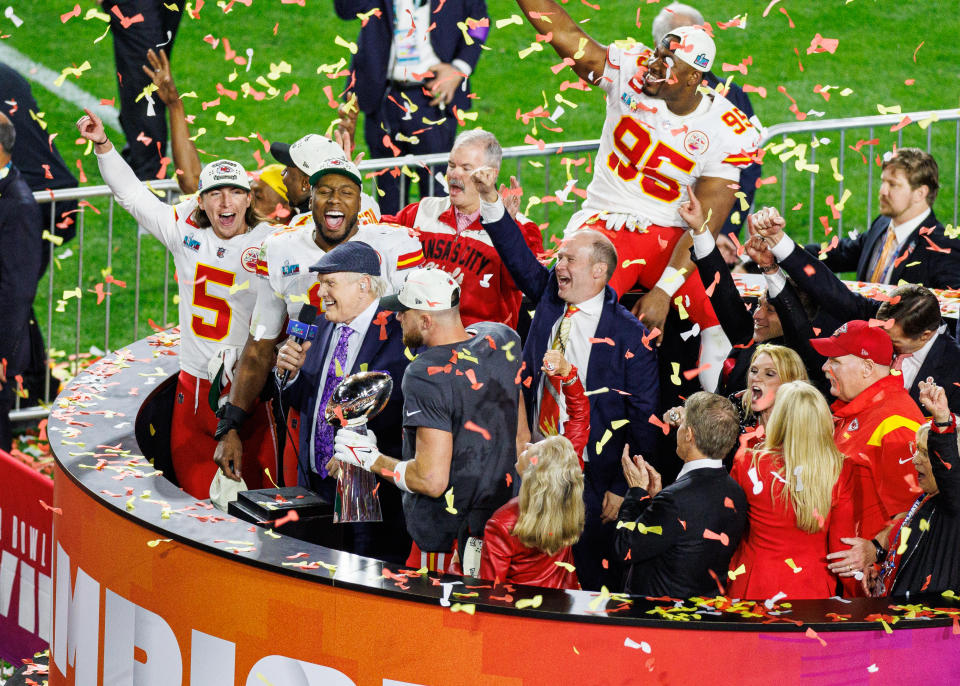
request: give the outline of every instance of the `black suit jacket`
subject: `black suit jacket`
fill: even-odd
[[[822,261],[815,259],[807,252],[797,247],[780,265],[796,283],[818,300],[822,310],[828,311],[842,323],[856,319],[868,320],[875,317],[882,303],[853,292],[828,269]],[[930,376],[944,388],[951,408],[960,408],[960,389],[955,382],[960,383],[960,344],[945,332],[938,335],[922,366],[909,390],[911,396],[919,406],[919,382]],[[819,335],[828,336],[833,330],[825,329]]]
[[[355,362],[349,373],[364,371],[387,371],[394,381],[391,396],[384,410],[369,421],[368,426],[376,435],[379,448],[384,454],[400,458],[402,438],[401,432],[403,399],[401,388],[401,381],[409,361],[405,354],[400,324],[393,315],[386,316],[386,323],[382,326],[376,322],[381,313],[389,312],[380,306],[363,340]],[[299,374],[284,392],[283,397],[286,404],[299,410],[302,416],[299,440],[299,459],[298,474],[301,485],[309,484],[306,477],[313,454],[312,437],[318,409],[317,405],[324,364],[336,325],[321,316],[317,321],[319,333],[307,353],[306,359]],[[387,490],[396,491],[391,485]]]
[[[930,288],[960,288],[960,241],[946,237],[944,227],[931,208],[931,214],[909,236],[897,257],[906,256],[893,268],[889,282],[895,285],[901,280],[926,286]],[[860,234],[854,239],[842,238],[835,248],[826,253],[825,265],[834,272],[856,271],[857,281],[869,281],[870,261],[876,251],[881,249],[891,219],[881,215],[873,223],[868,231]],[[931,249],[927,238],[938,247],[951,250],[948,254]],[[813,244],[805,247],[814,255],[818,254],[820,246]]]
[[[744,492],[723,468],[704,468],[689,472],[651,498],[645,489],[635,487],[629,490],[620,510],[616,546],[617,555],[629,564],[625,588],[628,593],[657,597],[664,596],[682,598],[722,592],[717,585],[724,583],[730,560],[739,543],[746,526],[747,501]],[[725,534],[726,541],[716,540]],[[636,523],[632,531],[628,523]]]
[[[380,16],[373,14],[368,17],[365,25],[361,27],[357,44],[358,49],[353,58],[347,89],[356,93],[360,109],[367,114],[375,113],[385,97],[391,46],[393,41],[394,11],[393,2],[388,0],[334,0],[335,13],[342,19],[355,20],[358,14],[379,10]],[[479,27],[471,31],[472,44],[468,45],[458,24],[470,18],[480,20],[488,18],[485,0],[430,0],[432,21],[437,25],[429,34],[432,47],[438,59],[447,64],[459,58],[475,69],[489,27]],[[451,104],[461,109],[470,109],[469,78],[467,88],[458,88]]]

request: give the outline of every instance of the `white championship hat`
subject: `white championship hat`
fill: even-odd
[[[250,191],[250,185],[248,176],[242,165],[232,160],[220,159],[206,165],[199,175],[198,192],[202,193],[226,186],[237,187]]]
[[[441,311],[449,309],[458,305],[460,301],[460,288],[456,281],[445,271],[435,268],[419,268],[411,271],[406,280],[397,293],[381,299],[381,304],[385,309],[396,312],[411,310]]]
[[[675,47],[673,51],[674,56],[699,71],[706,72],[710,71],[714,63],[716,55],[716,47],[712,38],[701,28],[693,26],[681,26],[668,32],[668,36],[675,36],[679,39],[680,45]]]

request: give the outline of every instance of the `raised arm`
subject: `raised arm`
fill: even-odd
[[[173,79],[169,61],[165,51],[161,49],[158,56],[152,49],[147,52],[148,65],[143,65],[143,70],[153,81],[157,88],[157,94],[168,110],[174,163],[177,170],[178,185],[183,193],[189,194],[197,192],[199,176],[202,167],[195,144],[191,139],[183,104]]]
[[[553,0],[518,0],[518,5],[538,34],[551,36],[549,42],[562,59],[570,58],[574,60],[573,69],[578,76],[591,83],[596,83],[603,73],[606,59],[606,47],[592,38]]]

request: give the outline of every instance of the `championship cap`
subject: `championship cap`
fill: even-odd
[[[362,181],[360,172],[356,165],[344,157],[342,150],[339,155],[330,157],[319,164],[316,167],[309,175],[309,181],[312,186],[322,177],[331,173],[336,173],[351,179],[360,186],[362,186]]]
[[[842,325],[830,337],[810,339],[810,343],[817,352],[826,357],[839,357],[850,355],[871,360],[877,364],[887,366],[891,365],[894,351],[892,342],[888,334],[880,327],[871,327],[867,321],[861,320],[853,320]]]
[[[702,28],[691,26],[682,26],[669,31],[667,35],[678,37],[680,45],[673,49],[674,57],[686,63],[701,72],[707,72],[711,70],[716,56],[716,49],[714,41]]]
[[[405,282],[396,294],[382,298],[381,303],[384,308],[396,312],[410,310],[441,311],[460,305],[460,288],[456,281],[446,272],[436,268],[419,268],[411,271]]]
[[[250,185],[248,177],[242,165],[232,160],[222,159],[208,163],[199,174],[198,193],[204,193],[222,187],[228,186],[241,188],[250,191]]]
[[[338,245],[321,257],[316,263],[309,267],[309,271],[321,274],[345,272],[380,276],[381,272],[380,258],[376,250],[368,244],[361,241],[347,241]]]
[[[321,163],[333,156],[344,156],[343,149],[327,137],[317,134],[308,134],[292,144],[282,143],[272,143],[270,147],[271,155],[281,163],[287,166],[296,167],[309,177]]]

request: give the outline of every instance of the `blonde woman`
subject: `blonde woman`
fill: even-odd
[[[837,449],[833,440],[833,422],[827,403],[818,390],[804,380],[781,384],[776,392],[774,408],[765,424],[767,436],[759,449],[739,451],[730,474],[746,492],[748,503],[748,530],[731,562],[731,581],[727,591],[732,598],[767,599],[781,592],[792,598],[826,598],[837,594],[837,578],[827,569],[826,552],[836,547],[841,537],[855,534],[855,518],[853,509],[854,467]]]
[[[742,411],[743,427],[765,426],[773,411],[777,392],[782,384],[798,380],[807,381],[808,377],[805,367],[799,355],[792,349],[784,346],[771,344],[761,344],[754,350],[747,375],[747,387],[740,395],[739,402]]]
[[[579,589],[579,583],[573,564],[572,546],[579,538],[584,528],[585,514],[583,499],[584,480],[577,456],[570,441],[563,436],[553,436],[529,446],[521,455],[516,466],[522,479],[519,496],[511,500],[495,512],[486,524],[479,577],[504,583],[518,583],[565,589]]]

